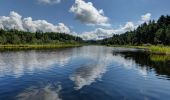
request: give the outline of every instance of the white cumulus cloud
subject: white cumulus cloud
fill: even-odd
[[[135,29],[136,27],[133,22],[127,22],[121,29],[124,31],[130,31]]]
[[[144,22],[148,22],[151,18],[151,13],[146,13],[146,14],[141,16],[141,21]]]
[[[75,4],[70,8],[70,12],[74,13],[75,14],[75,18],[81,22],[86,24],[89,25],[98,25],[105,26],[109,26],[108,19],[105,15],[104,17],[104,11],[101,9],[99,10],[94,7],[92,2],[88,2],[86,3],[85,1],[81,0],[75,0]]]
[[[22,25],[22,19],[21,21],[22,16],[17,13],[13,11],[11,11],[9,15],[10,16],[0,16],[0,28],[5,29],[3,28],[10,29],[15,29],[13,28],[20,30],[24,30],[23,26]]]
[[[111,37],[114,33],[115,31],[111,29],[108,29],[98,28],[93,31],[85,32],[81,33],[83,34],[78,35],[85,40],[102,40],[100,39]]]
[[[82,34],[78,35],[85,40],[100,40],[106,38],[112,37],[114,33],[115,34],[120,34],[125,32],[128,31],[134,30],[137,26],[135,26],[133,22],[128,22],[124,25],[119,27],[120,28],[114,29],[110,29],[98,28],[93,31],[87,32],[83,32]]]
[[[38,0],[38,2],[45,4],[56,4],[61,2],[61,0]]]
[[[9,15],[10,16],[0,16],[0,28],[5,29],[15,29],[24,31],[35,32],[39,31],[44,32],[53,32],[66,33],[70,33],[70,30],[65,24],[61,23],[57,24],[59,25],[55,25],[46,21],[47,20],[32,20],[32,19],[31,17],[23,18],[22,17],[22,16],[17,13],[13,11],[11,11]]]
[[[150,22],[148,21],[151,20],[151,13],[147,13],[143,15],[141,15],[141,19],[135,23],[136,22],[132,22],[130,21],[131,22],[126,22],[126,23],[125,25],[121,25],[121,26],[115,29],[111,28],[111,29],[98,28],[92,31],[86,32],[81,33],[79,36],[85,40],[100,40],[105,38],[112,37],[114,33],[115,34],[119,34],[124,33],[128,31],[131,31],[135,29],[141,24],[146,22],[146,23]]]

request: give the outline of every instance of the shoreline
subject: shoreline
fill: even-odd
[[[151,54],[165,55],[170,55],[170,46],[158,46],[154,45],[148,46],[140,46],[126,45],[109,45],[107,46],[113,47],[117,47],[130,48],[143,49],[144,49],[148,52],[153,53]]]
[[[81,44],[15,44],[13,45],[9,44],[7,45],[0,45],[0,50],[4,50],[2,51],[9,50],[22,50],[37,49],[53,49],[64,48],[79,47],[83,45]]]
[[[0,45],[0,50],[4,50],[2,51],[9,50],[22,50],[37,49],[53,49],[64,48],[79,47],[84,45],[82,44],[78,44],[78,43],[76,44],[14,44],[14,45],[12,44]],[[104,45],[102,46],[115,47],[129,48],[144,49],[148,52],[153,54],[164,55],[170,55],[170,46],[158,46],[154,45],[148,46],[144,46],[140,45],[142,46],[126,45]]]

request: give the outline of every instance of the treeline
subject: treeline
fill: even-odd
[[[105,39],[101,41],[98,41],[101,43],[107,45],[135,45],[148,44],[152,44],[156,45],[157,44],[170,45],[170,16],[168,15],[166,16],[162,15],[158,20],[157,22],[153,20],[151,21],[148,22],[150,23],[145,23],[141,25],[136,29],[133,31],[127,32],[123,34],[117,35],[113,35],[113,37]]]
[[[25,32],[16,30],[12,29],[14,30],[6,30],[0,29],[0,44],[40,44],[57,43],[72,43],[81,42],[83,41],[80,37],[76,37],[68,34],[60,33],[48,32],[44,33],[40,32],[33,33],[29,32]]]

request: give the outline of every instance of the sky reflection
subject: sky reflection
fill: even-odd
[[[2,77],[6,75],[11,75],[17,78],[18,77],[22,76],[25,73],[23,72],[27,72],[31,73],[35,71],[33,70],[45,70],[50,68],[53,64],[57,64],[57,65],[62,67],[63,66],[68,63],[70,59],[73,52],[70,50],[64,50],[62,51],[53,51],[49,52],[41,51],[43,52],[37,51],[30,51],[26,52],[22,51],[16,52],[0,53],[0,76]]]
[[[19,99],[17,100],[62,100],[59,95],[59,91],[60,92],[62,88],[61,85],[58,85],[56,89],[56,87],[51,85],[52,84],[49,84],[44,87],[39,88],[41,87],[31,87],[26,90],[23,92],[19,94],[18,94],[17,98]]]
[[[86,98],[91,99],[91,97],[95,98],[99,96],[112,100],[112,97],[119,96],[124,96],[128,97],[137,95],[140,99],[146,92],[141,93],[139,90],[147,91],[147,90],[159,92],[154,94],[167,95],[164,92],[168,93],[166,89],[169,84],[168,79],[163,76],[157,76],[160,75],[169,75],[168,69],[168,63],[163,62],[157,62],[149,60],[150,55],[145,55],[139,52],[134,49],[130,49],[127,54],[123,48],[116,49],[120,52],[117,52],[115,48],[110,47],[96,46],[85,46],[78,48],[63,49],[53,50],[41,50],[19,51],[1,52],[0,55],[0,99],[4,100],[9,97],[10,98],[6,100],[17,100],[12,98],[15,96],[18,100],[81,100],[81,98]],[[59,81],[61,85],[53,85],[53,83],[57,83]],[[88,93],[94,92],[94,96]],[[42,86],[41,83],[48,83]],[[133,91],[131,93],[126,91]],[[154,85],[157,88],[153,88]],[[104,100],[101,97],[100,100]],[[148,94],[149,95],[152,97],[152,95]]]

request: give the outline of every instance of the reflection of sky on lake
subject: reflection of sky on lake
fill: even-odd
[[[108,49],[102,49],[102,47],[100,48],[94,47],[92,50],[89,46],[89,48],[85,48],[81,50],[80,56],[83,58],[91,59],[90,60],[90,62],[84,64],[77,68],[73,74],[71,76],[70,74],[70,79],[74,82],[75,86],[75,89],[80,89],[85,86],[90,85],[98,79],[102,78],[102,76],[107,70],[107,66],[111,63],[113,56],[110,54],[111,52],[111,49],[110,50]],[[100,52],[107,52],[106,54]],[[109,54],[108,52],[109,52],[110,52]]]
[[[49,84],[44,87],[31,87],[26,90],[23,92],[17,95],[18,100],[63,100],[59,97],[59,93],[61,89],[61,86],[59,85],[56,87],[55,87],[50,84]]]
[[[50,68],[53,64],[57,64],[60,67],[64,66],[66,64],[70,61],[71,58],[76,58],[74,57],[90,59],[92,61],[88,63],[95,63],[91,65],[86,64],[81,66],[80,65],[80,69],[85,66],[89,66],[85,68],[87,68],[92,70],[88,75],[88,77],[89,81],[85,79],[87,82],[82,84],[89,84],[93,82],[91,80],[98,79],[105,71],[106,73],[106,68],[109,64],[114,62],[120,64],[124,67],[130,69],[128,68],[133,68],[133,64],[135,64],[132,60],[128,60],[123,57],[119,56],[114,56],[111,54],[113,49],[109,48],[111,49],[100,47],[94,46],[92,50],[91,47],[84,47],[76,49],[70,49],[68,50],[66,49],[54,51],[29,51],[10,52],[4,53],[6,52],[0,53],[0,76],[2,77],[6,75],[11,75],[16,77],[20,77],[21,76],[26,72],[32,73],[35,70],[45,70]],[[139,69],[139,72],[142,73],[146,74],[146,71],[143,69]],[[80,77],[82,78],[78,78],[78,79],[82,79],[83,76]],[[90,79],[90,77],[91,76],[94,78]]]
[[[91,59],[91,60],[92,61],[87,64],[81,65],[81,67],[77,68],[73,74],[70,77],[71,80],[74,81],[75,87],[75,89],[80,89],[85,86],[90,85],[98,79],[101,79],[103,75],[107,70],[107,66],[111,65],[111,64],[115,63],[115,65],[120,66],[121,66],[128,69],[132,69],[136,66],[137,66],[135,62],[131,59],[128,60],[121,56],[113,56],[112,53],[113,49],[109,48],[111,49],[100,47],[93,47],[93,49],[87,47],[83,49],[82,48],[80,55],[81,56],[86,58]],[[141,68],[136,70],[140,73],[139,74],[144,76],[147,75],[146,70],[147,69]],[[123,50],[122,48],[121,50]],[[135,50],[134,48],[133,50]]]
[[[20,51],[18,52],[0,53],[0,76],[11,75],[16,76],[14,77],[19,77],[25,73],[23,72],[30,72],[30,73],[34,71],[35,70],[45,70],[52,66],[53,64],[57,64],[62,67],[63,66],[68,62],[71,57],[72,52],[71,51],[64,50],[62,51],[53,51],[49,52],[41,51],[43,52],[35,51],[27,51],[29,52]]]
[[[20,100],[80,100],[84,98],[84,100],[97,100],[95,99],[104,100],[113,100],[114,98],[118,99],[117,96],[124,98],[133,97],[128,99],[140,99],[148,95],[151,97],[159,94],[166,96],[170,88],[166,89],[169,85],[169,81],[163,76],[156,76],[160,74],[153,70],[149,70],[148,65],[143,62],[143,64],[137,63],[136,59],[127,55],[125,58],[125,54],[119,52],[127,52],[122,48],[118,48],[98,46],[83,46],[85,47],[50,50],[36,50],[20,51],[16,51],[0,52],[0,99],[17,100],[12,98],[15,97]],[[138,50],[130,49],[131,52],[135,52]],[[60,82],[60,85],[53,85],[59,82]],[[152,91],[155,91],[154,95],[151,95]],[[41,83],[46,83],[42,86]],[[113,51],[117,53],[115,55]],[[163,83],[165,85],[159,85]],[[163,73],[166,75],[166,73],[162,72]]]
[[[85,86],[88,85],[89,85],[96,81],[96,79],[98,79],[102,77],[102,76],[106,71],[106,66],[105,66],[101,64],[93,65],[94,64],[90,64],[88,65],[84,65],[81,67],[77,69],[76,70],[74,74],[70,76],[70,78],[73,82],[74,80],[75,86],[76,84],[75,88],[76,90],[80,89]]]
[[[121,66],[129,70],[136,70],[139,74],[143,76],[147,76],[147,71],[146,67],[140,67],[140,65],[136,64],[136,62],[134,60],[130,59],[125,59],[124,57],[120,56],[114,56],[114,58],[113,59],[116,64],[117,65]],[[136,68],[137,67],[139,68]]]

